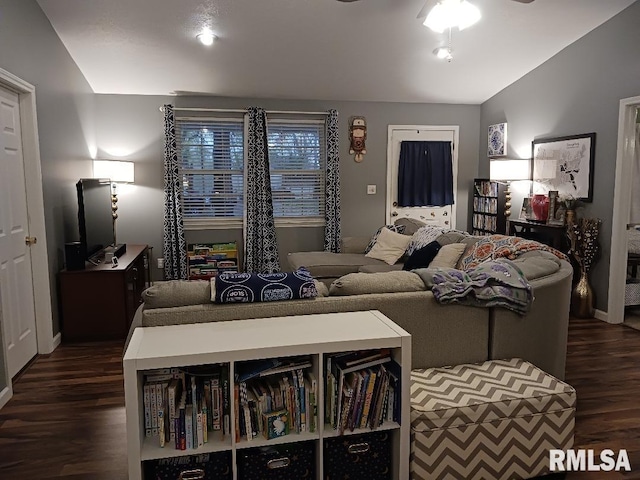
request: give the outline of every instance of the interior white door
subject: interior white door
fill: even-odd
[[[3,330],[9,375],[12,377],[30,361],[37,353],[36,325],[31,261],[28,242],[29,236],[26,191],[18,95],[0,87],[0,206],[0,284],[0,306],[2,310]]]
[[[398,196],[398,171],[401,141],[450,141],[452,146],[454,198],[455,203],[457,184],[457,156],[458,126],[389,126],[387,169],[387,194],[386,203],[387,223],[393,223],[397,218],[404,217],[414,218],[429,224],[455,229],[455,208],[451,205],[444,206],[406,207],[400,207],[397,202]]]

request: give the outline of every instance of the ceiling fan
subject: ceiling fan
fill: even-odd
[[[438,4],[443,3],[442,0],[427,0],[420,11],[417,16],[418,19],[424,19],[433,8],[435,6]],[[520,3],[527,4],[531,3],[536,0],[510,0]],[[358,1],[356,0],[338,0],[341,1]]]

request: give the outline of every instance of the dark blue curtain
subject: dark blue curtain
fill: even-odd
[[[398,187],[398,204],[402,207],[453,205],[453,171],[451,142],[445,141],[402,141],[399,162]]]

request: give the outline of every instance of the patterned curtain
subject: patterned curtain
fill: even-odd
[[[181,199],[181,181],[179,176],[174,113],[172,105],[164,105],[165,139],[164,164],[164,229],[163,242],[164,272],[166,280],[187,279],[187,258],[186,245],[183,226],[183,219]]]
[[[261,108],[251,106],[248,110],[248,145],[247,160],[245,232],[245,272],[250,273],[277,273],[280,269],[278,251],[273,211],[272,192],[271,188],[265,111]]]
[[[330,109],[326,126],[327,158],[326,181],[326,194],[325,217],[326,222],[325,233],[324,250],[331,252],[340,252],[340,246],[341,229],[340,222],[340,183],[339,160],[339,143],[338,112]]]

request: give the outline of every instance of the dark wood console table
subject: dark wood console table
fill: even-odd
[[[534,222],[526,220],[513,220],[509,219],[509,235],[516,236],[538,241],[563,252],[567,252],[569,247],[568,240],[566,233],[566,226],[562,225],[551,225],[544,223]]]
[[[62,335],[64,341],[73,341],[119,339],[125,339],[137,308],[142,303],[141,294],[149,282],[149,261],[147,245],[126,245],[126,251],[118,260],[118,266],[112,267],[111,263],[88,264],[84,270],[70,271],[63,270],[59,275],[59,288],[62,316]]]

